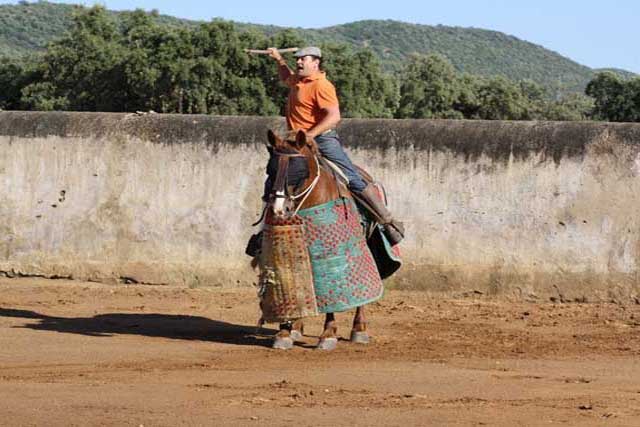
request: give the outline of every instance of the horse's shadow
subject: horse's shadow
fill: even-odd
[[[73,318],[49,316],[32,311],[6,308],[0,308],[0,317],[31,319],[38,321],[19,327],[40,330],[79,334],[97,337],[107,337],[117,334],[126,334],[175,339],[208,341],[228,344],[269,347],[276,331],[272,329],[239,325],[197,316],[160,314],[112,313],[98,315],[91,317],[81,317]]]

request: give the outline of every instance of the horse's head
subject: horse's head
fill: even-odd
[[[269,199],[273,201],[273,210],[276,215],[284,215],[292,210],[300,198],[312,191],[317,179],[319,172],[316,155],[316,148],[313,142],[307,141],[306,135],[303,131],[299,131],[294,135],[290,134],[286,139],[280,138],[269,129],[268,136],[269,144],[268,148],[270,156],[267,168],[268,180],[267,191]]]
[[[310,158],[317,153],[317,148],[314,142],[307,140],[305,132],[301,130],[295,131],[289,131],[284,138],[280,138],[270,129],[267,134],[269,143],[269,151],[276,150],[284,152],[289,152],[293,151]]]

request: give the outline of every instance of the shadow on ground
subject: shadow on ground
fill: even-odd
[[[71,333],[99,337],[107,337],[117,334],[128,334],[172,339],[208,341],[228,344],[270,347],[275,330],[266,328],[238,325],[197,316],[157,314],[111,313],[87,317],[70,318],[50,316],[27,310],[0,308],[0,317],[7,317],[38,320],[36,323],[28,324],[20,327],[38,330],[54,331],[64,333]]]

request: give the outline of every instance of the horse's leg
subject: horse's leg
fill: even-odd
[[[280,323],[279,330],[274,339],[272,346],[273,349],[287,350],[293,348],[294,342],[291,336],[291,322],[286,322],[284,323]]]
[[[301,319],[297,319],[299,320],[294,321],[291,327],[290,335],[294,342],[298,342],[302,341],[304,333],[304,327],[303,320]]]
[[[293,322],[285,322],[280,324],[279,331],[275,336],[272,348],[277,349],[287,350],[292,348],[295,342],[301,341],[303,337],[303,322],[301,318]]]
[[[337,326],[335,321],[335,317],[334,313],[327,313],[325,319],[324,330],[320,337],[317,348],[321,350],[332,350],[336,348],[337,344]]]
[[[350,341],[354,343],[363,344],[369,344],[369,336],[366,330],[367,321],[366,323],[364,306],[357,307],[353,322],[353,325],[350,337]]]

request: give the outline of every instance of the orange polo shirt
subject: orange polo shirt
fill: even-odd
[[[287,85],[290,87],[286,112],[287,125],[290,130],[309,130],[322,120],[326,113],[322,109],[339,106],[335,88],[331,82],[326,79],[326,75],[323,70],[311,76],[301,78],[293,74],[287,81]]]

